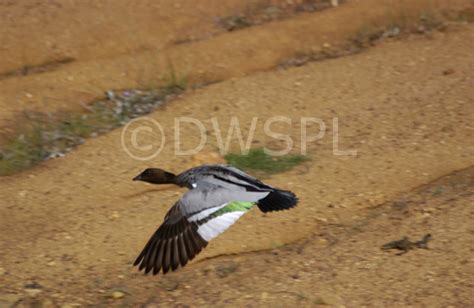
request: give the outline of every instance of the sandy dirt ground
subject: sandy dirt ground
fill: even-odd
[[[335,47],[355,37],[362,31],[403,19],[440,10],[456,10],[471,6],[473,0],[454,0],[449,2],[434,0],[399,0],[396,4],[391,0],[374,0],[352,1],[336,8],[310,14],[304,13],[297,16],[233,32],[226,32],[215,23],[218,16],[237,15],[254,7],[260,2],[284,5],[287,1],[204,1],[196,7],[194,2],[186,1],[177,6],[170,1],[140,1],[140,5],[130,11],[126,1],[91,1],[79,5],[75,2],[49,1],[47,5],[42,1],[23,0],[14,5],[0,4],[0,13],[6,17],[0,20],[0,69],[0,132],[7,131],[14,125],[19,113],[25,110],[40,110],[44,112],[52,112],[60,110],[83,110],[83,106],[96,98],[103,97],[105,90],[138,87],[144,88],[157,87],[170,73],[170,62],[178,76],[185,76],[191,85],[201,85],[247,75],[260,71],[272,69],[295,54],[303,52],[327,52],[325,46]],[[26,66],[32,71],[23,75]]]
[[[268,47],[270,60],[261,66],[222,59],[232,73],[216,79],[223,81],[186,93],[149,116],[163,126],[166,142],[161,154],[151,162],[138,161],[127,154],[121,141],[122,128],[91,140],[63,158],[51,160],[18,175],[0,178],[0,306],[72,307],[85,305],[104,306],[288,306],[292,305],[334,307],[382,306],[473,307],[474,244],[474,56],[474,28],[473,24],[453,23],[445,31],[388,40],[361,53],[287,69],[271,69],[279,60],[293,53],[278,42]],[[144,168],[153,165],[177,172],[202,162],[213,161],[218,145],[211,119],[216,118],[225,135],[232,116],[237,116],[244,136],[248,135],[253,117],[258,119],[252,145],[281,149],[285,144],[264,133],[264,122],[275,116],[289,117],[291,124],[275,124],[272,130],[289,135],[294,142],[293,152],[299,152],[305,147],[311,160],[285,173],[265,178],[270,184],[294,191],[300,198],[300,205],[292,211],[265,215],[255,209],[209,245],[201,255],[184,269],[166,276],[144,276],[131,266],[138,252],[183,190],[131,182],[131,178]],[[374,1],[357,1],[327,11],[300,15],[281,21],[210,37],[189,45],[188,54],[201,45],[221,43],[224,51],[235,37],[258,41],[256,34],[286,29],[288,37],[302,25],[316,25],[319,17],[325,22],[344,23],[350,11]],[[51,81],[74,70],[74,65],[92,65],[127,55],[131,50],[117,48],[114,55],[99,52],[99,48],[64,38],[59,40],[71,50],[81,49],[83,60],[68,64],[53,72],[1,80],[2,91],[18,95],[18,86]],[[194,156],[175,156],[174,118],[191,116],[201,121],[206,129],[207,142],[202,153]],[[407,236],[416,241],[429,232],[432,236],[428,249],[413,249],[402,255],[379,249],[383,244]],[[302,145],[301,117],[314,117],[324,122],[326,129],[320,139]],[[166,30],[152,48],[164,48],[174,39],[164,39],[190,26],[191,18],[184,14],[175,28]],[[179,142],[184,149],[190,149],[200,142],[194,126],[183,124]],[[335,117],[338,121],[339,149],[357,151],[357,155],[334,155]],[[229,2],[205,12],[212,16],[243,8]],[[155,129],[140,142],[157,145],[162,137]],[[251,63],[266,53],[255,50],[243,55]],[[72,97],[59,81],[56,88],[60,97]],[[88,70],[82,72],[85,84],[98,77]],[[194,35],[212,31],[213,25],[203,24]],[[319,125],[308,125],[308,134],[314,135],[321,131]],[[2,114],[3,119],[11,119],[17,106]],[[331,39],[315,34],[317,45]],[[103,43],[111,50],[118,41],[111,39]],[[15,68],[22,60],[12,58],[9,69]],[[234,137],[229,148],[238,150],[238,140]],[[47,61],[32,53],[29,57],[40,62]],[[124,78],[116,87],[127,86]],[[304,46],[303,34],[297,47]],[[53,104],[53,109],[62,108],[62,104]],[[79,99],[63,104],[78,104]],[[32,95],[42,97],[43,91]],[[79,10],[73,16],[82,16]]]

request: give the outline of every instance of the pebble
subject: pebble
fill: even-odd
[[[443,71],[443,75],[450,75],[455,73],[455,70],[450,68],[451,69],[447,69]]]
[[[328,221],[328,219],[323,217],[316,217],[315,220],[320,221],[324,223],[327,223]]]
[[[120,218],[120,216],[118,212],[114,211],[110,216],[110,219],[114,220]]]
[[[0,267],[0,276],[1,276],[6,274],[6,270],[4,268]]]
[[[125,295],[125,293],[120,291],[115,291],[111,293],[111,297],[115,299],[120,299],[124,297]]]

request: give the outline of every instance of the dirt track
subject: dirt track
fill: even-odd
[[[362,306],[474,306],[470,293],[474,287],[470,279],[474,274],[473,244],[474,192],[474,129],[473,72],[474,26],[454,23],[446,31],[388,41],[361,54],[315,63],[287,70],[274,70],[232,79],[191,92],[150,115],[164,127],[168,142],[160,156],[152,162],[137,162],[124,152],[120,142],[121,129],[91,140],[64,158],[53,160],[21,174],[1,179],[2,197],[0,203],[0,302],[42,303],[46,305],[80,304],[153,305],[197,304],[248,305]],[[216,143],[209,118],[216,117],[222,127],[228,127],[231,114],[238,116],[242,130],[247,135],[252,117],[259,117],[254,146],[282,146],[264,134],[263,122],[274,115],[292,118],[293,125],[276,127],[294,138],[296,151],[300,150],[300,117],[311,116],[324,120],[328,129],[324,138],[308,145],[309,162],[289,172],[266,179],[269,183],[293,190],[301,199],[300,207],[289,212],[266,215],[254,210],[210,245],[198,260],[179,272],[160,278],[144,277],[129,265],[146,240],[160,222],[167,209],[179,196],[181,191],[132,183],[130,178],[150,164],[177,171],[197,163],[197,158],[173,156],[173,125],[175,117],[192,116],[201,120],[210,131],[206,152],[216,151]],[[407,235],[415,239],[427,233],[434,235],[430,250],[413,250],[402,256],[380,251],[380,245]],[[358,156],[334,156],[332,150],[332,119],[339,118],[341,148],[358,150]],[[181,140],[186,148],[198,143],[194,127],[184,125]],[[37,295],[25,286],[33,282],[42,285]],[[124,299],[110,299],[113,290],[125,292]],[[437,181],[433,181],[456,170],[464,170]],[[157,135],[153,134],[144,142],[156,142]],[[294,23],[311,18],[299,15]],[[239,145],[233,138],[232,148]]]

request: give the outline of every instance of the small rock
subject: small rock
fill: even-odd
[[[30,93],[25,93],[25,95],[26,97],[31,99],[32,97],[33,99],[33,95]]]
[[[51,261],[46,264],[49,266],[55,266],[56,264],[56,262],[55,261]]]
[[[120,299],[125,297],[125,293],[120,291],[115,291],[111,293],[111,297],[115,299]]]
[[[281,9],[279,7],[275,6],[270,6],[265,9],[264,10],[264,14],[272,18],[276,19],[281,13]]]
[[[0,268],[0,276],[5,275],[7,271],[3,268],[1,266]]]
[[[389,37],[395,37],[399,35],[401,33],[400,28],[396,27],[394,27],[388,30],[384,33],[384,36]]]
[[[323,48],[327,48],[325,49],[331,48],[331,44],[327,43],[324,43],[323,46]]]
[[[110,216],[110,219],[114,220],[120,218],[120,216],[118,212],[114,211]]]
[[[268,293],[266,292],[262,292],[261,294],[261,298],[262,300],[266,300],[268,297]]]
[[[328,219],[324,217],[315,217],[315,220],[325,223],[329,222],[328,221]]]
[[[454,74],[455,72],[455,70],[451,68],[449,69],[447,69],[443,71],[443,75],[447,76],[448,75]]]

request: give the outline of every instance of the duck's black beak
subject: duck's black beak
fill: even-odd
[[[142,180],[141,174],[138,175],[133,178],[133,181],[138,181]]]

